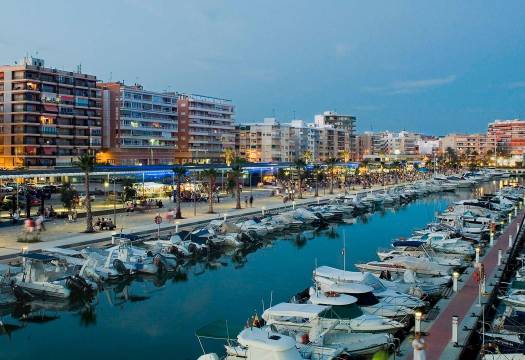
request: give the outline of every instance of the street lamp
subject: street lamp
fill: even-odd
[[[416,334],[421,332],[421,324],[422,312],[420,311],[416,311],[415,314],[415,332]]]

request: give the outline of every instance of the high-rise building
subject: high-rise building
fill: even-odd
[[[31,167],[46,167],[70,165],[78,156],[86,152],[97,152],[101,147],[102,137],[102,115],[101,92],[96,86],[97,77],[81,73],[80,68],[75,73],[46,67],[43,60],[27,56],[19,64],[0,66],[0,168]]]
[[[230,100],[191,94],[178,94],[179,98],[177,106],[178,110],[179,145],[177,153],[177,162],[184,163],[190,162],[201,163],[219,162],[224,161],[224,151],[227,147],[233,149],[235,145],[234,122],[234,106]]]
[[[329,127],[344,130],[344,139],[345,145],[343,150],[348,151],[351,159],[356,160],[358,156],[357,151],[357,142],[355,130],[356,122],[356,117],[351,115],[342,115],[332,111],[325,111],[323,114],[315,115],[314,120],[315,125],[320,128]]]
[[[296,159],[294,132],[294,128],[286,124],[281,124],[274,118],[265,118],[263,123],[238,125],[237,130],[239,133],[237,142],[235,147],[238,156],[243,158],[250,162],[290,162]]]
[[[111,83],[102,83],[98,85],[102,91],[104,109],[103,118],[104,129],[103,144],[103,150],[98,155],[98,162],[120,165],[142,165],[171,164],[175,163],[178,144],[178,113],[177,108],[178,94],[158,92],[144,90],[140,84],[129,86],[119,82]]]
[[[489,124],[488,127],[487,137],[492,140],[496,153],[507,153],[510,155],[518,155],[520,156],[525,154],[525,120],[516,119],[512,120],[497,120]]]

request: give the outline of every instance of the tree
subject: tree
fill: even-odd
[[[303,199],[302,192],[302,180],[303,180],[306,163],[303,159],[297,159],[294,163],[294,167],[298,178],[299,194],[299,199]]]
[[[319,187],[319,181],[322,175],[322,170],[320,165],[316,164],[313,167],[313,172],[315,188],[315,195],[313,196],[318,197],[319,195],[318,189]]]
[[[458,160],[459,160],[458,156],[456,152],[453,148],[449,147],[447,147],[445,151],[445,157],[447,165],[452,168],[457,168],[458,164]]]
[[[344,162],[347,163],[350,161],[351,156],[350,151],[349,151],[345,149],[345,150],[340,151],[339,154],[340,159]]]
[[[70,212],[74,206],[75,202],[78,197],[78,193],[76,189],[74,189],[70,183],[63,183],[62,186],[61,191],[60,200],[66,209]]]
[[[96,160],[95,156],[87,152],[79,156],[77,162],[76,160],[73,164],[78,167],[83,171],[84,175],[85,195],[86,193],[84,204],[85,202],[86,216],[86,228],[85,232],[90,233],[94,232],[93,224],[92,219],[91,202],[90,191],[90,174],[94,169],[96,164]]]
[[[307,150],[303,153],[302,158],[307,164],[313,162],[314,159],[313,156],[312,152],[308,150]]]
[[[209,208],[208,213],[214,213],[213,208],[213,190],[215,186],[216,178],[217,178],[219,174],[215,169],[211,168],[210,169],[206,169],[201,172],[200,174],[202,178],[207,180],[208,182],[208,200]]]
[[[232,163],[235,159],[235,152],[234,150],[230,148],[225,148],[223,154],[224,154],[225,162],[227,166],[231,166]]]
[[[290,188],[291,182],[290,172],[291,171],[280,168],[277,173],[276,177],[278,182],[282,184],[283,187],[286,191],[289,196],[289,199],[292,200],[292,193]]]
[[[231,167],[231,169],[229,175],[232,180],[234,180],[235,184],[236,202],[236,209],[241,209],[241,187],[240,185],[243,174],[243,167],[244,159],[236,157],[233,161]]]
[[[329,177],[330,177],[330,189],[329,194],[333,194],[334,183],[335,173],[335,168],[337,163],[337,159],[335,158],[330,158],[326,160],[325,163]]]
[[[186,173],[186,170],[184,166],[176,166],[178,167],[174,167],[172,171],[173,171],[176,182],[176,189],[175,193],[176,201],[176,211],[175,218],[178,219],[182,219],[181,208],[181,196],[180,191],[181,183]]]

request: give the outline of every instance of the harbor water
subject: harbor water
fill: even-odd
[[[195,359],[203,352],[195,335],[196,329],[215,320],[226,320],[235,327],[242,326],[253,313],[261,314],[263,307],[287,300],[296,293],[311,285],[312,271],[316,264],[343,268],[343,238],[346,244],[346,268],[355,271],[353,264],[377,259],[376,252],[379,247],[388,247],[393,238],[410,235],[414,229],[422,227],[433,220],[436,213],[445,209],[450,202],[472,196],[472,190],[461,190],[455,193],[445,193],[424,197],[402,207],[380,210],[357,219],[355,224],[336,224],[322,230],[287,235],[251,252],[230,254],[186,267],[183,273],[165,278],[149,277],[138,277],[129,282],[107,286],[100,292],[91,305],[44,302],[34,303],[27,306],[0,310],[4,331],[0,332],[0,360],[27,359],[117,359],[145,359],[150,358]],[[473,190],[477,194],[491,192],[500,187],[500,181],[491,181]],[[202,342],[207,351],[223,352],[222,342],[208,340]]]

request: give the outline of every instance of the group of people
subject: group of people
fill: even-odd
[[[45,220],[43,215],[41,214],[35,219],[31,218],[33,217],[27,218],[24,222],[24,230],[28,233],[38,232],[45,231],[46,229],[44,223]]]
[[[96,230],[112,230],[116,228],[116,226],[110,218],[106,218],[102,217],[103,218],[97,218],[97,219],[94,225]]]

